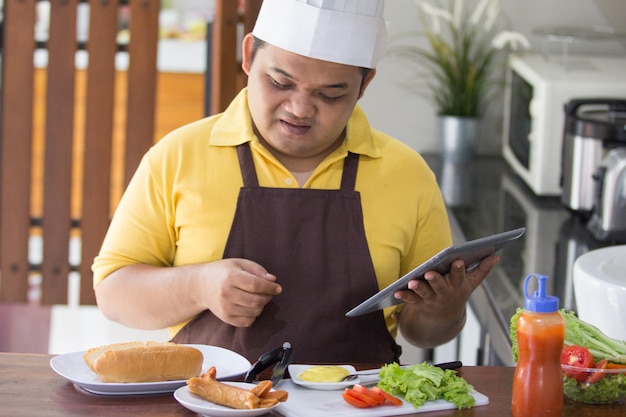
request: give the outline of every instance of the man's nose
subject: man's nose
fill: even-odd
[[[295,92],[288,101],[285,109],[296,117],[301,118],[306,118],[314,116],[316,109],[314,101],[308,93],[302,92]]]

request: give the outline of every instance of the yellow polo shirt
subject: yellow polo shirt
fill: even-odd
[[[260,186],[294,188],[299,186],[294,177],[261,144],[253,132],[247,101],[247,90],[243,89],[224,113],[206,118],[182,127],[168,134],[146,153],[119,204],[100,251],[92,266],[95,287],[115,270],[131,264],[148,264],[160,266],[177,266],[221,260],[234,215],[239,189],[243,184],[235,146],[249,141]],[[344,159],[349,151],[360,155],[356,185],[361,197],[365,231],[379,285],[381,289],[451,244],[451,235],[445,206],[434,175],[420,155],[408,146],[370,127],[364,112],[357,106],[348,122],[346,140],[315,169],[304,188],[339,189]],[[395,336],[396,324],[392,316],[397,307],[385,309],[385,316],[390,332]],[[169,329],[172,336],[181,328],[182,324]]]

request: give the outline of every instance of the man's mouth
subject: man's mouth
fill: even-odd
[[[281,124],[283,128],[284,129],[290,134],[297,135],[301,135],[306,133],[310,129],[310,125],[296,124],[288,122],[284,120],[281,120]]]

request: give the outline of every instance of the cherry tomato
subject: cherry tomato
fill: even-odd
[[[599,381],[604,377],[604,373],[602,372],[590,372],[589,376],[587,377],[586,382],[591,383],[595,383]],[[598,361],[595,366],[594,368],[601,369],[606,369],[609,362],[605,359],[601,359],[603,360]]]
[[[571,345],[567,346],[564,346],[561,356],[561,364],[563,364],[581,368],[590,368],[594,366],[594,360],[592,355],[587,348],[575,345]],[[568,370],[564,372],[568,377],[576,379],[579,382],[583,382],[587,377],[586,371],[580,371]]]
[[[359,399],[354,396],[354,392],[347,388],[346,388],[343,394],[342,395],[343,399],[349,404],[355,407],[360,408],[367,408],[371,406]]]
[[[355,384],[352,390],[363,395],[370,398],[374,403],[373,405],[382,405],[386,402],[386,398],[381,394],[374,391],[366,387],[359,384]]]
[[[366,404],[370,407],[375,407],[373,406],[381,405],[378,400],[379,399],[374,398],[366,393],[357,391],[353,389],[353,390],[348,391],[347,394],[357,399]]]
[[[390,394],[376,386],[375,386],[371,388],[371,390],[378,393],[384,397],[386,402],[392,405],[399,406],[403,404],[402,400]]]
[[[342,395],[345,401],[351,405],[360,408],[373,407],[387,404],[396,405],[402,405],[403,403],[401,400],[387,393],[378,387],[368,388],[356,383],[352,389],[348,388],[345,389]]]
[[[564,346],[561,356],[561,363],[567,365],[586,368],[593,367],[594,363],[594,360],[592,355],[588,349],[584,347],[575,345],[570,345],[568,346]]]

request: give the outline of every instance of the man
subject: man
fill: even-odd
[[[94,284],[99,307],[107,317],[136,328],[169,328],[175,342],[217,345],[236,351],[253,361],[262,353],[289,341],[299,362],[397,362],[402,351],[393,338],[399,326],[408,341],[427,349],[450,340],[464,327],[466,300],[498,260],[496,256],[488,258],[474,271],[466,275],[461,261],[445,277],[433,272],[396,294],[405,304],[354,318],[345,317],[346,312],[452,243],[445,206],[434,176],[420,156],[409,147],[372,128],[357,103],[372,80],[386,43],[386,23],[382,17],[383,1],[264,0],[254,31],[243,39],[243,68],[248,76],[248,85],[222,114],[204,119],[171,132],[147,153],[121,201],[94,266]]]

